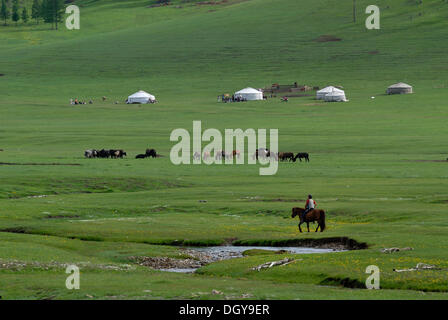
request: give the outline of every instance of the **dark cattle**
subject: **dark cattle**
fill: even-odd
[[[117,158],[117,154],[118,150],[112,149],[110,149],[109,152],[110,157],[113,158]]]
[[[103,149],[98,152],[98,157],[101,158],[109,158],[110,156],[110,151],[108,150]]]
[[[145,153],[147,157],[149,157],[156,158],[157,156],[156,150],[154,149],[146,149],[146,153]]]
[[[134,158],[139,159],[143,159],[147,157],[147,155],[145,154],[139,154]]]
[[[307,162],[311,161],[309,159],[309,154],[307,153],[299,153],[295,156],[294,161],[294,163],[297,159],[297,157],[300,161],[301,163],[302,159],[305,159],[306,163]]]
[[[287,161],[285,160],[291,161],[295,161],[294,156],[295,155],[291,152],[280,152],[278,155],[279,160],[282,161]]]

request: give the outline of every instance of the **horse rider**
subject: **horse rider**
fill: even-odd
[[[316,203],[312,198],[312,194],[308,195],[308,198],[305,205],[305,210],[302,216],[303,220],[305,220],[306,214],[311,211],[316,207]]]

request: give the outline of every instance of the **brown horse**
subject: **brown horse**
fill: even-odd
[[[314,209],[310,211],[306,214],[305,219],[303,219],[302,215],[305,211],[305,209],[303,208],[294,207],[293,209],[292,207],[292,218],[293,218],[298,215],[300,219],[300,223],[298,225],[300,232],[302,232],[301,225],[302,223],[307,222],[307,228],[309,233],[310,231],[309,226],[309,222],[312,222],[317,221],[318,225],[315,231],[316,233],[318,230],[320,226],[320,231],[323,232],[325,228],[325,214],[324,210],[318,209]]]

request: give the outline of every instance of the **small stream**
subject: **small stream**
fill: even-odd
[[[273,255],[274,253],[289,254],[287,253],[297,254],[318,254],[336,252],[340,252],[342,250],[313,248],[305,247],[274,247],[252,246],[213,246],[209,247],[191,247],[185,248],[187,253],[197,258],[206,260],[209,263],[218,261],[244,257],[243,252],[254,249],[261,250],[272,251]],[[182,273],[194,273],[199,268],[170,268],[168,269],[158,269],[162,271]]]

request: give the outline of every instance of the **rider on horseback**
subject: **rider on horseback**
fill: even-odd
[[[312,195],[308,195],[308,198],[305,205],[305,211],[303,212],[302,219],[305,221],[306,214],[311,211],[316,207],[316,202],[312,199]]]

